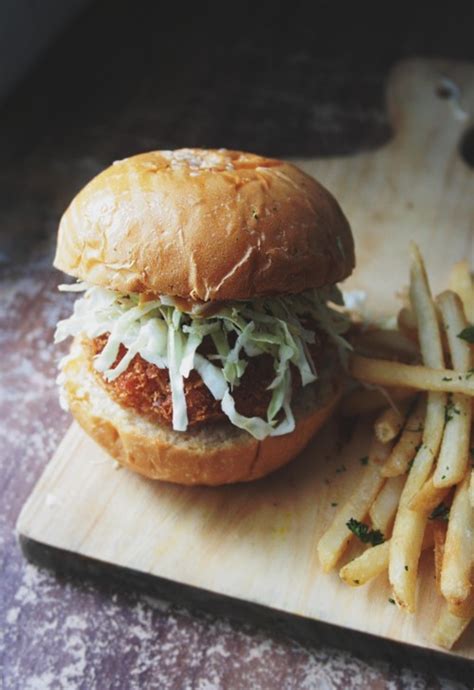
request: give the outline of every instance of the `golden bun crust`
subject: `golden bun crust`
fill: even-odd
[[[132,411],[119,406],[98,382],[92,370],[87,349],[78,341],[74,341],[70,356],[63,362],[63,388],[72,414],[86,432],[122,465],[149,478],[189,485],[218,485],[253,480],[264,476],[282,466],[298,455],[331,414],[339,398],[341,386],[333,379],[318,383],[318,387],[307,386],[294,406],[297,425],[292,433],[259,441],[228,422],[212,425],[193,432],[176,432],[151,422]]]
[[[354,247],[350,227],[338,203],[321,184],[291,164],[244,152],[221,150],[182,149],[174,151],[153,151],[116,162],[88,183],[74,199],[61,219],[54,266],[77,278],[121,292],[148,292],[206,301],[252,298],[261,295],[298,292],[335,283],[347,277],[354,267]]]

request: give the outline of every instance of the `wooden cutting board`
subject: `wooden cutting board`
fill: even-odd
[[[335,418],[331,421],[299,459],[271,477],[251,484],[219,488],[188,488],[148,481],[123,469],[118,471],[105,453],[73,424],[28,500],[17,522],[24,543],[41,544],[104,563],[170,580],[303,617],[333,624],[424,647],[433,647],[428,636],[441,606],[433,584],[431,555],[425,554],[422,560],[423,585],[418,590],[418,615],[401,614],[389,601],[390,591],[384,577],[356,590],[343,585],[336,574],[322,574],[315,548],[338,503],[349,493],[360,467],[360,458],[366,454],[370,432],[368,422],[359,422],[349,435],[348,423]],[[358,267],[346,288],[366,290],[372,309],[385,314],[396,308],[395,292],[407,283],[408,242],[416,238],[425,255],[435,291],[444,288],[451,263],[465,257],[473,262],[474,172],[462,160],[458,151],[463,134],[470,126],[467,113],[474,113],[474,65],[418,60],[399,64],[388,79],[387,102],[395,134],[391,142],[380,150],[347,158],[297,161],[303,168],[320,179],[339,199],[352,224],[356,240]],[[459,103],[439,96],[440,78],[451,78],[460,89]],[[465,635],[452,654],[474,660],[474,629]]]

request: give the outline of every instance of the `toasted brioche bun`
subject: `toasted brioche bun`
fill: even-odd
[[[217,485],[252,480],[265,476],[297,456],[330,415],[339,398],[341,386],[334,374],[304,388],[294,402],[293,408],[297,422],[295,430],[289,434],[259,441],[227,421],[202,427],[194,431],[177,432],[148,420],[132,410],[124,408],[114,401],[100,384],[92,370],[90,356],[86,346],[77,339],[73,344],[70,355],[62,365],[63,388],[72,414],[86,432],[123,466],[148,477],[188,485]]]
[[[181,149],[173,152],[157,151],[142,154],[117,162],[97,176],[78,194],[64,214],[60,224],[55,266],[77,278],[121,292],[148,292],[204,301],[254,298],[261,295],[294,293],[335,283],[350,274],[354,266],[354,246],[349,224],[335,199],[321,184],[291,164],[243,152],[222,150]]]

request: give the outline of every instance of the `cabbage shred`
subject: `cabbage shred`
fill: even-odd
[[[310,317],[316,321],[319,328],[327,333],[341,353],[350,347],[343,336],[349,325],[347,317],[327,304],[342,305],[342,295],[335,286],[288,296],[264,297],[248,301],[225,302],[208,318],[197,307],[185,312],[171,297],[160,297],[144,303],[138,293],[123,294],[83,283],[78,286],[60,286],[60,289],[84,290],[84,296],[75,302],[72,316],[58,323],[54,341],[60,342],[70,336],[81,335],[91,339],[109,333],[107,345],[94,360],[94,367],[110,382],[126,370],[135,355],[139,354],[142,358],[160,368],[168,368],[173,408],[173,430],[186,431],[188,420],[183,380],[195,369],[215,399],[220,401],[223,412],[234,425],[245,430],[257,439],[289,433],[296,427],[291,405],[292,388],[290,362],[298,369],[304,386],[316,380],[318,376],[307,347],[316,340],[314,332],[304,327],[304,319]],[[245,372],[247,358],[267,354],[273,358],[275,377],[268,387],[272,394],[265,419],[257,417],[245,417],[237,412],[232,394]],[[206,336],[212,337],[216,353],[205,357],[197,351]],[[113,367],[121,344],[127,348],[127,354]]]

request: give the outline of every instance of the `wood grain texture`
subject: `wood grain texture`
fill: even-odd
[[[75,425],[69,431],[22,512],[17,528],[25,537],[89,557],[296,614],[422,646],[431,646],[427,638],[440,605],[429,573],[429,557],[423,559],[424,581],[418,592],[420,614],[416,618],[401,614],[388,602],[389,588],[374,582],[357,591],[344,587],[335,575],[322,575],[317,559],[315,543],[331,516],[331,503],[341,501],[350,490],[353,472],[357,472],[359,458],[366,454],[368,438],[367,427],[359,427],[351,440],[341,448],[344,430],[335,419],[296,462],[274,476],[249,486],[227,487],[223,489],[189,489],[144,481],[123,470],[115,471],[111,462]],[[300,161],[304,168],[314,174],[336,194],[353,225],[358,251],[358,270],[347,287],[367,290],[371,309],[384,312],[395,307],[394,291],[407,282],[407,246],[410,239],[417,239],[425,253],[435,290],[444,286],[450,263],[461,258],[473,259],[474,175],[460,159],[457,146],[469,120],[460,118],[452,103],[436,95],[441,76],[448,76],[461,87],[462,108],[474,113],[474,72],[472,66],[455,63],[412,61],[395,68],[388,86],[388,105],[396,135],[389,145],[374,153],[348,158]],[[453,653],[474,660],[474,635],[469,631]]]
[[[472,65],[439,60],[402,62],[392,71],[387,90],[387,108],[395,136],[376,152],[364,153],[348,158],[297,161],[306,171],[320,179],[339,199],[352,225],[357,250],[357,268],[352,277],[344,283],[344,289],[362,289],[368,294],[368,308],[377,313],[389,313],[400,303],[395,295],[408,281],[408,243],[412,238],[418,242],[427,262],[433,291],[438,292],[446,287],[450,267],[455,261],[465,258],[474,266],[474,191],[473,172],[459,156],[460,142],[471,124],[470,113],[474,113],[474,81]],[[440,98],[439,91],[442,80],[448,78],[460,89],[460,100]]]

